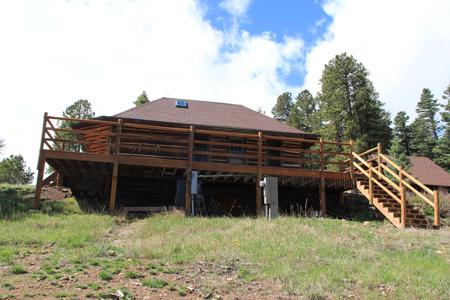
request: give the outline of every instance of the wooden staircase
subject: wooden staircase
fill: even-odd
[[[437,191],[433,191],[427,187],[387,157],[381,153],[381,145],[359,154],[352,152],[353,167],[352,171],[356,184],[358,190],[368,199],[370,204],[374,205],[384,216],[398,228],[412,227],[423,228],[439,228],[440,223],[439,216],[439,199]],[[434,220],[430,220],[419,207],[417,207],[411,203],[412,196],[414,196],[433,208],[434,212]]]

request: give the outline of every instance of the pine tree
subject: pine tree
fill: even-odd
[[[368,79],[369,73],[363,65],[356,60],[353,56],[344,53],[334,57],[325,67],[321,79],[321,91],[318,95],[317,100],[319,108],[319,115],[321,126],[319,133],[326,139],[341,141],[355,140],[357,151],[360,150],[375,147],[378,142],[381,142],[384,147],[388,147],[391,134],[389,114],[383,109],[383,104],[379,99],[372,82]]]
[[[272,113],[275,119],[276,119],[283,122],[287,122],[289,117],[290,112],[292,108],[292,98],[291,93],[287,92],[286,92],[278,96],[277,101],[275,105],[272,109]]]
[[[433,159],[433,149],[436,145],[436,141],[435,141],[432,133],[432,129],[429,123],[428,123],[422,118],[417,117],[410,126],[411,130],[411,138],[410,149],[412,155],[423,156]]]
[[[441,113],[441,117],[443,125],[442,128],[444,132],[442,136],[439,140],[436,147],[433,149],[434,161],[438,164],[445,169],[450,172],[450,83],[445,91],[443,97],[444,100],[448,100],[446,105],[442,105],[443,109]]]
[[[309,133],[313,131],[314,125],[314,121],[316,109],[315,104],[316,106],[315,100],[312,94],[306,89],[298,94],[293,105],[289,115],[288,122],[291,125],[297,128]]]
[[[133,102],[135,105],[137,107],[146,103],[150,102],[150,100],[149,100],[145,91],[143,91],[140,96],[136,99],[137,100]]]
[[[87,100],[80,99],[80,100],[75,101],[72,105],[68,106],[63,113],[63,116],[67,118],[85,119],[89,119],[95,117],[95,113],[93,112],[91,103]]]
[[[67,118],[82,119],[90,119],[95,117],[95,112],[93,111],[91,103],[87,100],[81,99],[76,101],[71,105],[67,107],[63,113],[63,116]],[[70,151],[80,152],[82,149],[81,145],[74,142],[75,143],[64,144],[64,149]],[[59,135],[63,140],[78,141],[77,137],[70,132],[60,132]],[[61,128],[70,128],[74,122],[67,121],[63,121],[59,124]]]
[[[416,111],[418,115],[418,118],[422,118],[430,127],[434,138],[436,141],[438,138],[438,133],[437,131],[438,127],[438,123],[436,119],[436,115],[439,110],[439,106],[437,100],[428,88],[424,88],[422,91],[419,102],[417,104]]]
[[[389,149],[389,153],[391,156],[394,162],[395,162],[404,169],[407,170],[410,168],[410,161],[408,157],[405,152],[404,146],[402,145],[401,140],[399,136],[395,136],[392,140],[391,145]]]
[[[399,145],[401,148],[401,152],[408,156],[411,154],[410,148],[411,132],[410,128],[407,124],[409,119],[409,116],[404,111],[400,111],[396,116],[394,119],[394,121],[393,138],[397,138],[398,140]]]
[[[437,99],[434,99],[434,96],[429,89],[425,88],[422,91],[419,101],[416,107],[417,116],[411,126],[411,150],[412,154],[420,156],[425,156],[433,160],[433,149],[436,145],[438,140],[438,134],[437,130],[438,126],[436,118],[436,115],[439,110]]]

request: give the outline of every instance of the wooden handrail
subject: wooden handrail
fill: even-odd
[[[399,203],[401,203],[401,201],[399,197],[394,194],[387,188],[381,183],[379,181],[372,177],[372,181],[376,184],[386,192],[395,200]],[[361,166],[357,165],[354,166],[359,170],[365,175],[369,178],[369,173],[366,172]],[[377,169],[372,167],[372,172]]]
[[[369,166],[369,164],[361,158],[358,154],[354,153],[353,154],[354,156],[364,164],[367,168],[371,168],[373,169],[372,171],[382,179],[388,183],[398,191],[400,192],[400,186],[391,181],[391,180],[384,175],[375,168]]]
[[[395,168],[401,173],[416,184],[425,191],[432,195],[434,194],[434,191],[430,189],[410,174],[404,170],[394,162],[386,156],[384,154],[380,154],[381,158],[387,162]]]
[[[406,207],[407,203],[406,194],[406,188],[411,191],[427,204],[434,208],[434,225],[439,226],[440,222],[439,217],[439,196],[437,192],[430,189],[402,168],[388,157],[381,153],[381,146],[379,143],[376,147],[368,150],[360,154],[352,153],[354,157],[358,161],[352,161],[352,165],[358,169],[364,175],[369,178],[369,201],[371,201],[372,195],[371,186],[371,182],[373,182],[380,186],[380,187],[401,205],[401,227],[406,227]],[[375,174],[379,179],[383,179],[386,183],[397,190],[400,194],[400,198],[383,185],[377,180],[371,174]],[[364,160],[362,156],[375,152],[376,150],[376,159],[372,158],[371,160]],[[398,181],[398,185],[384,175],[382,171],[386,171]],[[373,167],[368,161],[377,161],[377,167]],[[413,185],[413,184],[421,188],[425,192],[419,192]],[[424,193],[432,196],[434,200],[430,200]],[[364,171],[363,164],[369,171]]]
[[[373,147],[375,148],[372,148],[361,153],[359,153],[359,157],[360,155],[361,157],[377,150],[377,147]]]
[[[48,116],[47,118],[51,120],[51,119],[70,122],[81,123],[98,124],[113,125],[117,125],[117,122],[107,121],[103,120],[91,119],[82,119],[70,118],[62,117]]]

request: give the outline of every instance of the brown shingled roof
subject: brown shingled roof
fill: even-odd
[[[177,99],[165,97],[125,111],[115,115],[114,117],[174,123],[190,125],[197,125],[252,130],[257,130],[297,134],[306,134],[300,130],[250,109],[242,105],[204,101],[179,99],[188,102],[188,108],[180,108],[175,105]]]
[[[450,173],[445,170],[426,157],[410,156],[411,167],[409,171],[412,175],[426,185],[443,186],[450,187]]]

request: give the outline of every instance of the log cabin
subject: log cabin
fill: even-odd
[[[398,171],[399,182],[395,182],[385,176],[381,168],[386,167],[388,163],[379,146],[359,154],[354,152],[352,141],[325,141],[318,135],[307,133],[241,105],[204,101],[168,98],[162,98],[111,116],[103,116],[87,120],[56,117],[44,115],[38,166],[38,173],[35,206],[39,208],[41,187],[53,181],[71,188],[77,199],[108,208],[112,212],[122,208],[128,211],[156,211],[169,207],[183,208],[186,214],[217,215],[260,215],[263,210],[262,190],[259,184],[264,176],[278,177],[279,206],[280,212],[289,212],[296,208],[304,208],[308,203],[323,216],[327,212],[327,202],[342,203],[344,191],[358,188],[370,201],[377,208],[397,227],[404,227],[408,225],[429,225],[421,213],[407,203],[402,189],[407,185],[402,174],[403,170]],[[49,165],[56,171],[44,179],[45,164]],[[436,203],[424,196],[436,210]],[[71,126],[60,126],[61,122],[69,122]],[[371,158],[377,152],[376,165]]]

